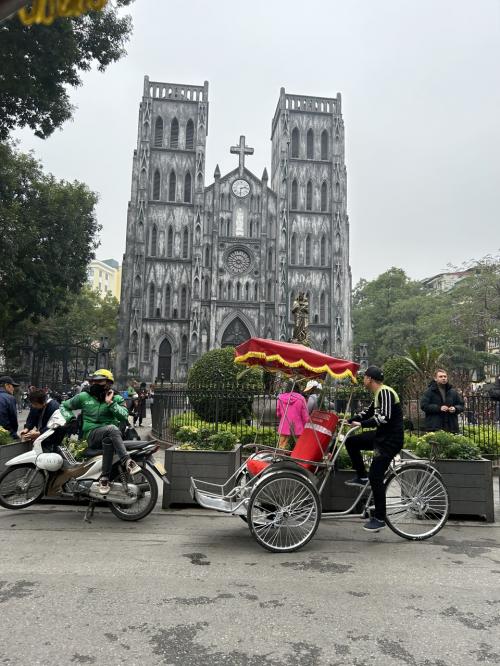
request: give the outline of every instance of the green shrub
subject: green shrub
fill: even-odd
[[[187,383],[189,400],[196,414],[202,419],[209,422],[227,422],[236,423],[251,416],[253,396],[262,391],[263,387],[261,369],[253,368],[242,374],[242,368],[234,363],[234,347],[227,347],[222,349],[214,349],[204,354],[190,369]]]
[[[201,433],[197,432],[193,439],[189,441],[186,441],[178,447],[181,450],[201,450],[224,451],[229,451],[233,450],[239,440],[234,433],[225,431],[212,434],[206,438],[200,437]]]
[[[4,428],[0,426],[0,445],[2,445],[9,444],[13,442],[13,439],[10,433]]]
[[[500,454],[500,433],[495,426],[471,425],[464,426],[464,435],[474,442],[478,446],[482,453],[493,455],[494,454]]]
[[[410,442],[409,449],[413,443],[414,445],[413,449],[416,455],[420,458],[455,459],[464,460],[472,460],[481,458],[481,451],[471,440],[464,436],[443,431],[436,431],[427,433],[421,437],[417,438],[416,443],[413,438]]]

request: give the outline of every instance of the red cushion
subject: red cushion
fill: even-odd
[[[338,416],[333,413],[316,410],[310,415],[310,420],[306,425],[304,430],[297,440],[295,445],[290,455],[290,459],[301,459],[310,460],[318,462],[322,460],[324,454],[328,447],[338,422]],[[257,475],[264,469],[269,466],[270,462],[257,458],[250,458],[247,462],[247,468],[251,476]],[[307,469],[314,469],[315,465],[303,463],[297,463]]]

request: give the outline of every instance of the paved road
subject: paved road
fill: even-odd
[[[361,530],[359,521],[323,521],[313,541],[300,553],[278,555],[267,553],[254,542],[240,518],[196,510],[158,512],[139,523],[123,523],[106,511],[98,512],[91,526],[82,522],[83,508],[43,506],[16,512],[0,510],[0,664],[56,664],[226,666],[396,665],[437,666],[500,664],[500,525],[448,526],[431,542],[415,543],[402,540],[388,531],[372,536]]]

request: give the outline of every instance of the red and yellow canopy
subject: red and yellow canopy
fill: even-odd
[[[235,362],[247,366],[261,366],[272,371],[279,371],[289,375],[297,374],[304,377],[315,377],[319,378],[329,376],[336,379],[349,378],[356,383],[356,374],[360,366],[355,362],[338,359],[299,344],[287,343],[268,339],[250,338],[235,349]]]

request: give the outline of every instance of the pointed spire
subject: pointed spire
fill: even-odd
[[[264,170],[262,176],[262,181],[268,181],[268,175],[267,168],[264,168]]]
[[[214,179],[217,180],[219,179],[221,175],[219,167],[219,166],[217,163],[214,173]]]

